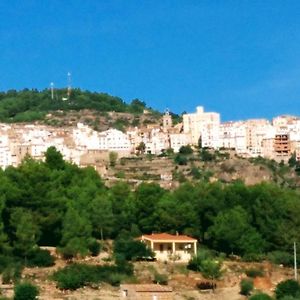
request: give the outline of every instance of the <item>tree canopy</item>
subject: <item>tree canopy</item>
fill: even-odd
[[[202,244],[221,252],[243,256],[264,255],[271,252],[274,258],[279,253],[287,253],[291,251],[293,241],[300,242],[299,223],[300,203],[299,190],[294,190],[269,183],[247,186],[239,181],[230,184],[202,181],[184,183],[174,190],[166,190],[154,183],[143,183],[134,189],[125,182],[119,182],[107,189],[98,173],[92,168],[80,168],[73,164],[63,161],[60,153],[54,147],[47,150],[45,162],[26,158],[19,167],[9,167],[0,173],[0,255],[15,255],[21,258],[25,258],[40,245],[57,246],[68,255],[84,255],[91,252],[89,246],[97,239],[116,238],[122,230],[135,237],[141,233],[164,232],[188,234],[198,239]]]

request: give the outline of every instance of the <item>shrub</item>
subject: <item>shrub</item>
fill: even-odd
[[[125,274],[129,276],[131,276],[133,273],[134,269],[133,264],[128,262],[123,256],[118,256],[115,261],[116,263],[116,268],[117,272]]]
[[[245,272],[247,276],[252,278],[259,277],[263,277],[264,275],[264,273],[262,269],[252,268],[248,269]]]
[[[187,268],[191,270],[197,271],[202,273],[202,274],[205,278],[214,279],[218,279],[222,274],[221,268],[222,266],[222,260],[219,256],[219,258],[214,258],[212,252],[208,250],[202,249],[204,250],[199,251],[197,255],[192,258],[189,262]]]
[[[83,257],[87,255],[89,253],[89,249],[87,247],[87,242],[85,239],[76,237],[71,239],[70,239],[66,246],[59,248],[59,252],[62,254],[64,259],[69,259],[78,256],[78,255]]]
[[[285,266],[292,266],[294,262],[294,260],[293,255],[287,252],[281,251],[274,251],[269,253],[268,254],[268,259],[273,263],[277,264],[281,264]]]
[[[215,160],[215,155],[209,152],[207,149],[203,148],[200,151],[200,159],[203,161],[211,161]]]
[[[53,256],[52,257],[50,253],[48,250],[42,249],[39,248],[39,249],[34,252],[28,257],[27,261],[27,265],[30,267],[36,267],[34,266],[41,267],[46,267],[53,266],[55,260]]]
[[[15,292],[14,299],[15,300],[36,300],[39,294],[38,288],[34,285],[30,283],[21,283],[17,285],[16,285],[14,289],[14,294]]]
[[[250,262],[261,262],[266,259],[266,256],[264,254],[258,253],[247,253],[242,257],[243,261]]]
[[[196,256],[193,256],[189,262],[188,263],[187,268],[194,271],[201,271],[201,265],[202,261],[208,259],[212,259],[213,256],[211,251],[210,251],[206,249],[202,249],[198,251]]]
[[[216,279],[220,278],[222,274],[221,267],[222,263],[220,261],[214,260],[204,260],[202,263],[201,269],[202,275],[206,278],[212,279]]]
[[[127,263],[120,265],[104,265],[100,266],[81,264],[73,264],[66,267],[55,272],[52,277],[57,283],[58,288],[62,289],[66,289],[75,290],[86,285],[91,285],[96,284],[100,282],[106,282],[114,286],[119,284],[122,279],[133,274],[133,269],[132,265]]]
[[[113,286],[119,286],[121,282],[124,278],[125,276],[123,274],[117,273],[111,273],[113,274],[109,274],[106,280],[106,282]]]
[[[114,167],[116,164],[118,157],[118,153],[116,152],[109,152],[109,160],[110,166]]]
[[[272,300],[273,298],[267,294],[263,293],[260,293],[256,294],[250,297],[249,300]]]
[[[179,153],[184,155],[188,155],[193,154],[193,150],[190,145],[186,145],[188,146],[181,146],[179,150]]]
[[[121,236],[114,241],[114,252],[116,256],[122,256],[125,260],[129,261],[132,260],[136,260],[146,258],[152,258],[154,257],[154,253],[146,246],[146,244],[140,241],[135,240],[129,236]]]
[[[188,160],[185,156],[181,154],[177,154],[174,159],[174,162],[179,165],[187,165]]]
[[[75,290],[85,285],[86,281],[90,281],[89,280],[88,274],[85,273],[83,268],[80,267],[80,265],[70,265],[72,266],[68,266],[63,269],[56,271],[53,275],[53,279],[58,282],[57,283],[58,288],[63,289]]]
[[[200,170],[196,167],[193,166],[191,169],[190,173],[191,177],[192,175],[194,179],[199,179],[201,178],[201,174]]]
[[[282,299],[286,296],[290,296],[294,297],[299,296],[300,292],[300,286],[298,282],[294,280],[290,279],[279,283],[275,289],[276,299]]]
[[[21,264],[14,264],[16,265],[11,265],[7,267],[4,270],[2,276],[2,283],[5,284],[10,284],[15,282],[19,280],[21,277],[22,270],[23,268]]]
[[[88,248],[91,253],[92,256],[98,256],[101,250],[101,244],[95,239],[91,239],[88,243]]]
[[[253,281],[249,279],[243,279],[240,283],[240,294],[247,296],[250,295],[250,294],[253,289]]]
[[[165,274],[161,274],[156,272],[154,275],[154,279],[153,282],[159,284],[163,285],[167,285],[168,283],[168,276]]]

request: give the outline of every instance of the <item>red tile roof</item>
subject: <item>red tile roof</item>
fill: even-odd
[[[156,233],[158,234],[152,233],[154,234],[144,235],[143,235],[138,239],[143,240],[160,241],[168,241],[189,242],[193,242],[197,241],[197,240],[186,235],[174,235],[166,233]]]

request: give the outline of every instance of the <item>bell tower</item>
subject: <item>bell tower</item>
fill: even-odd
[[[172,116],[171,116],[169,111],[167,108],[163,117],[163,131],[166,132],[172,127]]]

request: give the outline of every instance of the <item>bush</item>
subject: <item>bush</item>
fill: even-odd
[[[197,255],[192,258],[189,262],[187,268],[194,271],[201,272],[204,277],[206,278],[213,279],[217,279],[221,277],[222,273],[221,269],[222,265],[222,260],[220,257],[214,258],[211,251],[207,250],[203,249],[203,250],[199,251]]]
[[[266,259],[266,256],[264,254],[258,253],[247,253],[242,257],[243,261],[250,262],[261,262]]]
[[[30,283],[21,283],[17,285],[16,285],[14,289],[14,294],[15,292],[14,299],[15,300],[36,300],[39,294],[38,288],[34,285]]]
[[[111,275],[110,273],[106,280],[106,282],[113,286],[119,286],[121,282],[124,278],[125,276],[123,274],[117,273],[112,273]]]
[[[58,288],[63,289],[75,290],[83,286],[96,284],[100,282],[105,282],[115,286],[119,284],[122,279],[133,274],[133,269],[132,265],[127,263],[120,265],[104,265],[100,266],[81,264],[73,264],[66,267],[55,272],[52,277],[57,283]]]
[[[193,150],[190,145],[186,145],[188,146],[181,146],[179,150],[179,153],[184,155],[188,155],[193,154]]]
[[[200,158],[201,160],[206,162],[215,160],[215,155],[209,152],[207,149],[203,148],[200,151]]]
[[[174,159],[174,162],[179,165],[187,165],[188,160],[185,156],[181,154],[177,154]]]
[[[249,279],[243,279],[240,283],[240,294],[247,296],[250,295],[250,294],[253,289],[253,281]]]
[[[29,256],[27,260],[27,265],[30,267],[46,267],[53,266],[55,260],[53,256],[52,257],[50,253],[48,250],[42,249],[38,249]]]
[[[259,277],[263,277],[264,275],[264,273],[262,269],[250,268],[251,269],[247,269],[245,272],[247,276],[252,278]]]
[[[267,294],[263,293],[260,293],[256,294],[250,297],[249,300],[272,300],[273,298]]]
[[[202,249],[198,251],[197,255],[192,257],[188,263],[187,268],[194,271],[199,272],[201,271],[201,263],[203,260],[210,259],[212,258],[212,254],[209,250],[205,249]]]
[[[2,276],[2,283],[5,284],[10,284],[15,282],[19,280],[21,277],[22,270],[23,268],[21,264],[14,264],[16,265],[11,265],[7,267],[4,270]]]
[[[269,253],[268,254],[268,258],[272,263],[277,264],[281,264],[285,266],[292,266],[294,262],[294,260],[293,255],[287,252],[281,251],[274,251]]]
[[[116,271],[119,273],[125,274],[129,276],[131,276],[133,273],[134,269],[133,264],[128,262],[123,256],[118,256],[115,261],[116,265]]]
[[[146,246],[146,244],[140,241],[135,240],[131,237],[126,235],[127,236],[122,236],[118,238],[114,241],[114,254],[117,256],[122,256],[126,261],[148,258],[152,258],[154,257],[154,253]]]
[[[88,248],[91,253],[92,256],[98,256],[101,250],[101,244],[95,239],[93,239],[88,242]]]
[[[89,254],[89,250],[87,247],[87,242],[85,239],[76,237],[69,240],[66,246],[59,248],[59,252],[62,254],[64,259],[70,259],[79,255],[83,257]]]
[[[201,179],[201,174],[200,170],[196,167],[193,166],[191,169],[190,173],[191,177],[192,175],[194,179]]]
[[[165,274],[161,274],[156,272],[154,275],[154,279],[153,282],[159,284],[163,285],[167,285],[168,283],[168,276]]]
[[[298,282],[294,280],[290,279],[279,283],[275,289],[276,299],[282,299],[286,296],[290,296],[295,297],[300,296],[300,286]]]

